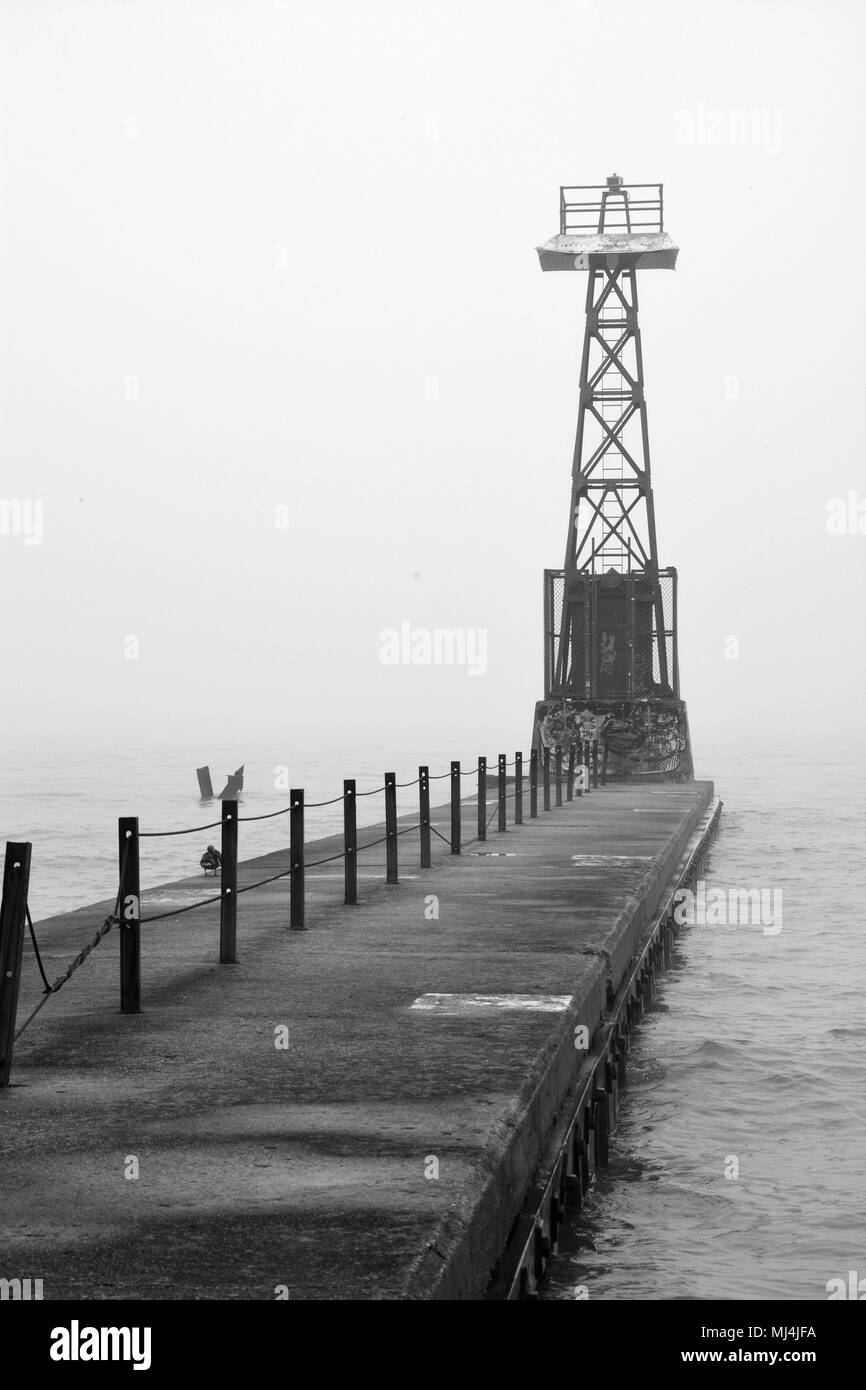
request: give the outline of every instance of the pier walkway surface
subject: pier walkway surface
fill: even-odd
[[[432,868],[418,869],[417,835],[400,838],[400,883],[385,885],[384,844],[359,859],[359,905],[344,907],[341,861],[307,871],[307,932],[289,932],[287,879],[244,895],[238,902],[238,964],[218,965],[218,904],[142,927],[142,1013],[119,1015],[117,930],[113,930],[67,986],[41,1011],[16,1046],[11,1086],[0,1094],[0,1161],[6,1201],[0,1237],[0,1276],[43,1279],[45,1299],[482,1298],[574,1075],[576,1025],[594,1030],[685,850],[713,795],[711,782],[606,786],[531,820],[524,800],[525,823],[467,846],[458,858],[435,836]],[[40,923],[38,934],[49,980],[59,973],[113,906],[107,902]],[[201,876],[143,894],[142,916],[206,896]],[[284,852],[240,864],[238,887],[289,867]],[[39,1001],[40,983],[29,943],[24,960],[19,1020]],[[307,845],[308,862],[340,851],[342,838]],[[424,995],[527,996],[510,1000],[421,1000]],[[475,833],[475,801],[463,801],[464,838]],[[449,809],[440,806],[430,819],[447,836]]]

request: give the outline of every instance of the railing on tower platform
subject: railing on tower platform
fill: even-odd
[[[624,184],[614,176],[604,185],[560,186],[560,235],[584,235],[601,232],[664,233],[663,184]]]

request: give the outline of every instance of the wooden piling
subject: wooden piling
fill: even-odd
[[[2,894],[0,905],[0,1088],[8,1087],[12,1065],[28,894],[32,846],[30,842],[6,842]]]
[[[356,779],[344,779],[343,807],[344,815],[344,905],[357,905],[357,838],[356,815]]]
[[[451,761],[451,855],[461,855],[461,808],[460,804],[461,790],[461,770],[459,761]]]
[[[506,822],[506,812],[507,808],[506,795],[507,760],[505,754],[499,754],[498,759],[498,832],[505,832],[507,827]]]
[[[431,867],[431,841],[430,818],[429,781],[429,768],[425,766],[419,766],[419,824],[420,846],[420,868],[427,868]]]
[[[396,800],[396,775],[393,771],[384,773],[385,789],[386,854],[386,883],[395,885],[398,881],[397,811]]]
[[[487,829],[486,820],[486,757],[479,756],[477,762],[477,839],[485,842]]]
[[[608,1092],[603,1087],[596,1087],[593,1091],[593,1124],[595,1132],[596,1162],[599,1167],[607,1167],[609,1162],[610,1115]]]
[[[139,823],[137,817],[122,817],[118,823],[118,844],[120,875],[119,909],[120,959],[120,1012],[125,1013],[140,1013],[140,878],[139,855]]]
[[[301,931],[305,930],[304,876],[304,789],[290,789],[290,930]]]
[[[523,757],[522,752],[518,751],[515,755],[515,825],[523,825]]]
[[[221,803],[222,808],[221,827],[221,847],[220,950],[219,963],[236,963],[236,915],[238,840],[238,801],[226,800]]]

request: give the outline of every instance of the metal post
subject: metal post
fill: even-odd
[[[601,778],[602,786],[606,786],[607,782],[608,756],[608,745],[605,743],[602,760],[602,767]]]
[[[562,790],[562,773],[563,769],[562,748],[557,744],[555,752],[555,803],[557,807],[561,807],[563,803]]]
[[[515,824],[520,825],[523,823],[523,789],[522,785],[523,777],[523,757],[522,752],[517,751],[515,755]]]
[[[212,800],[214,796],[210,770],[208,765],[195,769],[199,785],[201,798],[204,800]]]
[[[599,785],[599,769],[598,746],[597,741],[594,740],[592,746],[592,777],[593,789],[597,789]]]
[[[220,951],[220,963],[236,963],[236,909],[238,842],[238,801],[226,800],[221,803],[222,809],[221,834],[221,848]]]
[[[461,808],[460,804],[461,788],[461,773],[459,761],[451,761],[451,855],[461,855]]]
[[[583,762],[586,769],[585,790],[589,793],[591,789],[590,766],[590,757],[589,755],[590,743],[589,739],[585,739],[583,746]]]
[[[357,905],[357,840],[356,817],[356,779],[344,779],[344,791],[343,795],[344,819],[344,905]]]
[[[385,801],[386,844],[386,883],[395,885],[398,881],[397,836],[396,779],[396,773],[387,771],[384,775],[385,787],[384,791]]]
[[[486,757],[479,756],[477,767],[477,840],[486,841]]]
[[[419,821],[420,843],[420,868],[427,868],[431,867],[431,842],[429,788],[429,768],[425,766],[419,766]]]
[[[549,747],[545,746],[543,750],[542,762],[543,778],[543,809],[548,812],[551,809],[550,802],[550,752]]]
[[[290,929],[297,931],[305,930],[304,875],[304,789],[290,789]]]
[[[575,752],[575,748],[573,742],[569,747],[569,753],[566,788],[566,797],[567,801],[572,801],[574,794]]]
[[[139,858],[139,829],[137,817],[119,818],[118,826],[120,878],[119,900],[120,904],[120,1012],[125,1013],[140,1013],[140,881]]]
[[[0,1089],[9,1085],[12,1064],[28,893],[31,856],[31,842],[6,842],[0,915]]]
[[[537,796],[538,788],[538,752],[537,748],[533,747],[530,756],[530,818],[537,818],[538,812]]]
[[[506,832],[506,775],[507,763],[505,754],[499,754],[498,759],[498,832]]]

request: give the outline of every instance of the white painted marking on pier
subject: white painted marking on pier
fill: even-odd
[[[160,893],[155,890],[146,890],[142,896],[143,906],[147,908],[158,906],[169,906],[173,905],[184,906],[191,902],[198,901],[199,893],[195,890],[190,890],[183,893],[178,892],[170,894]],[[213,894],[209,891],[209,896],[218,896]],[[215,885],[219,888],[219,879]]]
[[[442,1015],[456,1016],[487,1011],[506,1011],[517,1010],[548,1013],[565,1011],[571,1003],[573,996],[497,994],[488,995],[478,994],[450,994],[428,993],[417,998],[410,1007],[410,1011],[435,1012]]]
[[[481,851],[473,851],[468,852],[469,856],[480,857],[516,857],[516,852],[503,852]]]
[[[546,873],[535,875],[530,874],[528,871],[522,871],[521,878],[521,884],[529,882],[549,883],[558,881],[573,883],[574,879],[573,874],[563,875],[558,875]],[[543,905],[536,902],[533,906],[533,911],[543,910]],[[487,896],[487,890],[482,890],[479,896]]]
[[[635,863],[652,862],[655,856],[649,855],[637,856],[631,855],[573,854],[570,859],[576,864],[583,866],[596,866],[615,865],[627,863]]]
[[[316,880],[329,881],[342,880],[344,872],[341,868],[329,873],[315,873],[305,872],[305,881]],[[384,881],[381,872],[377,874],[371,873],[356,875],[357,880]],[[418,875],[399,873],[400,882],[418,879]]]

